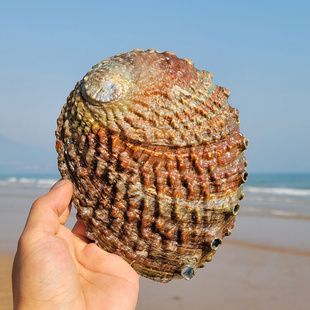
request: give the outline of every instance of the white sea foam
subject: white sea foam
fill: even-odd
[[[36,179],[34,178],[20,178],[19,181],[19,183],[23,184],[27,184],[32,185],[36,183]]]
[[[250,186],[245,188],[245,192],[251,193],[262,194],[281,195],[295,196],[310,197],[310,190],[306,189],[302,189],[284,188],[276,188],[269,187],[271,188],[261,187],[250,187]]]
[[[19,178],[15,177],[8,177],[10,178],[0,180],[0,186],[7,187],[24,187],[28,188],[32,187],[43,188],[49,188],[57,182],[57,179],[51,178],[42,178],[22,177]]]
[[[2,180],[0,180],[0,186],[4,186],[17,184],[18,182],[18,178],[14,177],[12,177]]]
[[[49,188],[54,185],[57,181],[56,179],[39,179],[37,182],[37,187],[44,188]]]
[[[10,183],[14,183],[18,182],[18,179],[15,177],[11,177],[7,179],[7,182]]]
[[[277,216],[284,217],[297,217],[298,215],[298,213],[290,211],[280,210],[273,209],[267,208],[251,207],[247,206],[245,209],[246,211],[256,213],[261,213],[259,214],[265,213]]]
[[[272,210],[269,212],[273,215],[284,217],[294,217],[298,216],[298,214],[294,212],[287,211],[277,210]]]

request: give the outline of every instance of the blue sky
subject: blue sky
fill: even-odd
[[[215,83],[229,89],[231,93],[230,104],[240,110],[241,130],[250,139],[250,146],[247,152],[250,172],[310,172],[310,102],[309,98],[310,42],[310,1],[201,1],[196,0],[186,1],[145,1],[79,1],[6,1],[0,0],[0,108],[0,134],[16,141],[43,147],[54,152],[56,120],[69,93],[77,81],[96,63],[117,53],[129,51],[135,48],[154,48],[161,51],[169,50],[179,56],[193,60],[197,68],[212,72]]]

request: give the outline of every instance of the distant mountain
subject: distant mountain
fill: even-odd
[[[27,173],[52,173],[57,172],[57,154],[55,150],[47,150],[42,147],[34,146],[14,141],[0,134],[0,174]]]

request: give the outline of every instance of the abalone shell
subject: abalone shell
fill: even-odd
[[[63,178],[69,178],[74,184],[73,202],[77,209],[77,217],[87,225],[87,236],[105,250],[120,255],[141,275],[156,281],[167,282],[179,276],[189,280],[204,263],[210,261],[224,237],[231,233],[243,194],[243,184],[247,179],[245,151],[249,141],[240,133],[238,111],[228,104],[229,91],[225,88],[215,85],[210,72],[196,69],[192,61],[178,58],[174,53],[151,50],[138,50],[116,55],[98,63],[76,84],[60,114],[56,133],[59,170]]]

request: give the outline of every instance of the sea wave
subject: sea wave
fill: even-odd
[[[296,189],[292,188],[276,187],[254,187],[248,186],[244,189],[246,193],[263,194],[278,195],[293,196],[310,197],[310,189]]]
[[[49,188],[57,182],[57,179],[51,178],[41,178],[23,177],[17,178],[19,177],[8,177],[10,178],[2,179],[0,181],[0,186],[7,187],[15,187],[13,186],[20,187],[30,187],[45,188]]]
[[[45,188],[49,188],[56,183],[58,179],[53,177],[28,177],[22,176],[24,177],[12,177],[4,178],[0,179],[0,186],[5,187],[9,186],[10,187],[16,186],[19,187],[28,187]],[[289,196],[310,198],[310,189],[301,189],[281,187],[263,187],[249,186],[245,186],[244,190],[246,194],[256,194],[264,196],[264,195],[277,196]]]
[[[246,206],[244,209],[244,211],[251,213],[262,214],[267,214],[276,216],[281,217],[292,217],[297,218],[295,217],[299,217],[303,216],[301,215],[296,212],[284,210],[275,209],[267,208],[252,207]]]

